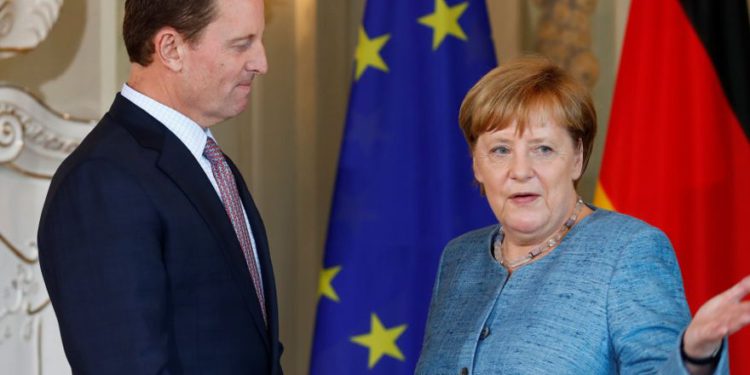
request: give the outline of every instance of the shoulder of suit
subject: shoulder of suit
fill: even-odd
[[[55,180],[63,179],[70,173],[83,165],[93,162],[102,167],[106,165],[124,170],[134,169],[134,164],[140,164],[136,162],[143,157],[143,153],[148,151],[141,147],[135,138],[122,126],[106,114],[81,142],[76,148],[61,164],[54,176]]]

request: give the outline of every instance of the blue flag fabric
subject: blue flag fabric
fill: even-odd
[[[496,222],[486,202],[473,182],[470,153],[458,125],[458,112],[463,97],[476,81],[496,64],[484,0],[369,0],[366,5],[364,21],[359,31],[349,108],[339,163],[323,268],[319,288],[320,292],[310,374],[412,374],[419,356],[432,288],[441,251],[450,239],[467,231]]]

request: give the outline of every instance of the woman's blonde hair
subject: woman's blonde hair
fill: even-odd
[[[566,128],[574,143],[582,147],[583,154],[582,173],[586,169],[592,149],[597,126],[595,109],[588,90],[572,78],[569,74],[549,60],[543,57],[527,56],[506,63],[494,69],[481,78],[466,95],[460,108],[459,122],[465,138],[472,152],[480,135],[485,133],[504,129],[515,121],[519,134],[523,134],[527,123],[533,114],[543,111],[553,116],[558,123]]]

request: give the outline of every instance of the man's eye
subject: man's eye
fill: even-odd
[[[246,42],[237,43],[233,45],[233,48],[238,51],[244,51],[248,49],[250,45],[250,42],[248,41],[244,41]]]

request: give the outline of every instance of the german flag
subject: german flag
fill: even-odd
[[[750,30],[746,0],[632,0],[618,74],[601,173],[594,204],[640,218],[664,230],[672,241],[681,266],[688,300],[693,312],[712,296],[731,286],[750,272]],[[730,338],[730,361],[733,373],[750,374],[750,330],[745,329]]]

